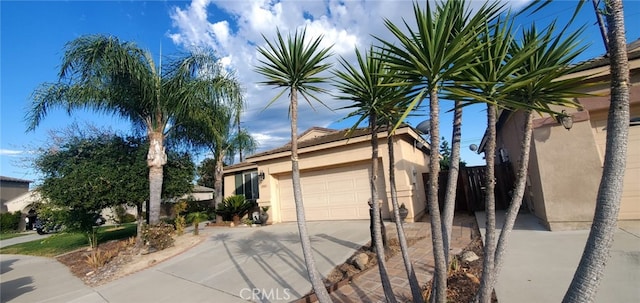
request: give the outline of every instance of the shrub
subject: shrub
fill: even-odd
[[[151,250],[162,250],[167,248],[173,246],[174,242],[173,235],[175,231],[173,226],[165,223],[160,223],[156,225],[144,225],[142,232],[142,237],[145,244]]]
[[[244,195],[236,195],[225,198],[215,211],[221,216],[222,216],[223,220],[228,221],[232,220],[233,216],[236,215],[242,217],[248,213],[248,211],[255,207],[256,203],[252,201],[245,199]]]
[[[110,251],[103,251],[98,249],[94,249],[89,255],[86,255],[85,259],[85,263],[91,267],[95,270],[99,269],[112,259],[115,255],[114,252]]]
[[[19,226],[22,215],[21,211],[17,211],[13,213],[4,213],[0,214],[0,230],[3,232],[14,231],[18,231]]]
[[[133,222],[137,221],[135,215],[128,213],[126,207],[122,205],[120,205],[113,207],[113,209],[114,216],[112,219],[118,224],[124,224]]]

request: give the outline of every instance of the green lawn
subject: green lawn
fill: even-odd
[[[0,254],[19,254],[40,256],[51,257],[83,247],[88,246],[89,244],[87,235],[82,233],[59,233],[43,239],[18,244],[10,246],[4,248],[0,248]],[[127,238],[136,235],[136,223],[130,223],[119,227],[109,226],[100,227],[98,231],[98,238],[100,243],[112,240]]]
[[[27,235],[27,233],[20,233],[14,232],[16,233],[0,233],[0,240],[4,240],[13,238]]]

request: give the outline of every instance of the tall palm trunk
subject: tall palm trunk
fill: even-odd
[[[317,270],[310,240],[307,228],[302,195],[298,157],[297,132],[297,89],[292,87],[291,90],[291,102],[290,106],[291,120],[291,150],[292,172],[292,184],[293,188],[297,222],[301,243],[303,254],[309,277],[311,283],[319,302],[323,303],[327,303],[332,301],[322,281],[322,278]]]
[[[164,141],[164,135],[161,130],[157,131],[150,130],[148,135],[150,144],[147,158],[147,162],[149,169],[149,180],[150,192],[149,205],[148,224],[156,224],[160,222],[160,216],[161,198],[163,179],[163,167],[167,161],[167,156],[165,152]]]
[[[384,293],[387,301],[393,303],[397,302],[394,295],[388,274],[386,269],[385,250],[383,241],[380,211],[380,204],[378,200],[377,182],[379,162],[378,155],[377,122],[377,117],[375,113],[370,113],[369,122],[371,133],[371,141],[372,153],[371,162],[372,168],[370,182],[372,205],[372,215],[375,247],[379,270]]]
[[[223,191],[222,185],[223,175],[223,168],[224,164],[223,162],[224,156],[224,152],[219,152],[215,160],[214,175],[214,199],[213,203],[214,203],[213,207],[215,207],[221,203],[223,199],[223,195],[222,191]]]
[[[451,154],[449,167],[448,180],[446,189],[443,214],[442,213],[443,229],[444,249],[446,264],[450,264],[450,247],[452,228],[455,210],[456,195],[460,163],[461,128],[462,118],[462,109],[460,101],[455,101],[452,138]]]
[[[447,275],[447,268],[444,250],[442,228],[439,206],[438,195],[438,179],[440,168],[440,158],[438,153],[433,149],[439,147],[439,108],[437,90],[437,86],[430,90],[430,130],[431,144],[430,142],[431,151],[429,164],[428,201],[428,209],[430,214],[432,246],[434,255],[435,269],[433,285],[431,296],[435,296],[436,302],[441,303],[446,303]]]
[[[479,303],[490,303],[492,293],[494,262],[494,258],[496,246],[496,240],[495,231],[496,227],[495,208],[495,161],[496,139],[496,106],[489,104],[487,106],[487,143],[485,151],[486,165],[485,203],[486,223],[484,251],[483,273],[478,293]]]
[[[629,118],[629,67],[626,46],[622,0],[611,0],[606,2],[606,18],[608,26],[611,79],[611,101],[608,115],[606,145],[602,177],[598,191],[594,219],[587,242],[580,261],[568,290],[562,302],[593,302],[610,255],[610,251],[617,226],[617,222],[623,188],[623,184],[627,153]]]
[[[399,243],[403,260],[410,286],[413,299],[412,301],[416,303],[423,303],[424,299],[422,296],[421,288],[417,279],[414,268],[409,255],[407,242],[400,216],[395,177],[395,163],[393,135],[390,131],[388,133],[387,141],[389,160],[389,180],[390,184],[393,213],[395,220]]]
[[[506,251],[510,234],[513,229],[517,215],[522,204],[524,195],[529,161],[533,128],[533,114],[531,110],[525,110],[525,126],[523,139],[521,140],[519,165],[514,193],[507,211],[505,219],[498,241],[494,259],[493,279],[491,289],[495,288],[494,287],[503,264],[503,257]]]

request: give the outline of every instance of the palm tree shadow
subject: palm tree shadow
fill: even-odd
[[[18,261],[17,259],[10,259],[8,260],[2,260],[0,263],[0,274],[4,274],[14,269],[12,267],[13,263],[14,263]]]
[[[236,254],[233,254],[229,248],[227,241],[231,239],[230,234],[226,233],[221,233],[216,235],[211,239],[218,241],[220,241],[223,245],[227,254],[228,254],[229,258],[233,264],[237,271],[241,276],[244,281],[247,282],[248,286],[252,289],[257,289],[256,285],[252,281],[237,261],[236,258]]]
[[[300,297],[302,295],[292,288],[288,281],[278,273],[277,269],[273,268],[268,259],[275,257],[299,274],[303,278],[308,281],[308,275],[304,261],[293,251],[283,244],[283,242],[299,242],[299,239],[293,232],[285,235],[276,235],[262,231],[256,231],[248,238],[236,240],[237,249],[236,254],[245,256],[253,260],[270,276],[279,284],[291,291],[293,295]]]
[[[22,277],[13,280],[5,281],[0,282],[0,302],[7,302],[24,294],[32,291],[36,288],[29,284],[33,283],[33,277]]]

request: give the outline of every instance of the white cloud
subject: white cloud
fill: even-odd
[[[283,0],[235,1],[221,0],[192,0],[191,4],[180,7],[174,7],[170,14],[174,27],[169,36],[176,44],[188,47],[193,46],[207,46],[216,50],[223,64],[236,70],[239,78],[246,88],[247,108],[242,118],[243,124],[258,139],[261,151],[282,145],[289,141],[289,127],[287,94],[267,109],[264,108],[279,91],[257,84],[264,79],[254,71],[260,57],[256,50],[256,46],[266,45],[262,35],[271,41],[275,38],[276,27],[284,34],[306,27],[308,39],[323,35],[323,46],[333,45],[332,53],[345,57],[348,61],[354,60],[354,46],[364,51],[377,41],[373,36],[394,41],[384,24],[385,18],[398,25],[402,24],[404,17],[409,24],[413,23],[413,1],[404,0],[350,1],[337,0],[313,1]],[[346,111],[331,111],[318,104],[313,111],[300,97],[299,128],[301,132],[312,126],[324,127],[346,116]],[[336,109],[347,105],[342,101],[338,101],[329,96],[320,97],[331,108]],[[521,6],[530,0],[518,0],[512,5]],[[483,1],[471,1],[473,8],[482,5]],[[338,56],[333,56],[332,61],[336,62]]]
[[[18,156],[24,154],[24,151],[19,150],[1,149],[0,150],[0,155],[5,156]]]

